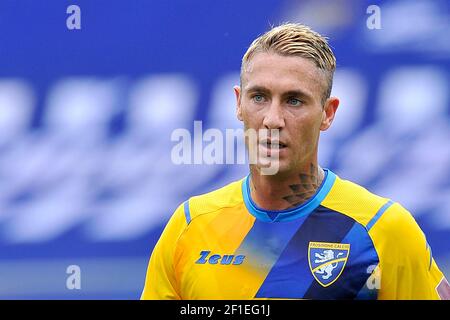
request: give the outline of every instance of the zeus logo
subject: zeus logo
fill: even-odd
[[[201,251],[200,254],[200,258],[194,263],[199,264],[204,264],[208,263],[211,264],[218,264],[220,260],[220,264],[224,265],[228,265],[232,264],[234,265],[238,265],[242,264],[246,256],[242,255],[224,255],[214,254],[210,255],[211,251]]]

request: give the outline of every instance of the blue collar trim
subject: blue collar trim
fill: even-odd
[[[279,210],[275,211],[271,210],[264,210],[256,205],[251,198],[249,183],[250,185],[250,174],[245,178],[242,184],[242,192],[245,205],[249,212],[258,219],[267,222],[272,222],[291,221],[308,214],[315,210],[318,207],[328,194],[332,187],[336,179],[336,175],[330,170],[324,168],[325,176],[320,186],[313,197],[311,197],[308,201],[297,207],[284,210]]]

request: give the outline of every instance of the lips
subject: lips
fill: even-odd
[[[274,140],[266,139],[262,141],[261,140],[260,144],[265,147],[269,149],[282,149],[287,147],[286,144],[278,140]]]

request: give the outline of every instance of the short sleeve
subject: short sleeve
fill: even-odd
[[[181,299],[175,272],[173,259],[177,243],[180,236],[186,228],[187,224],[183,206],[181,204],[176,210],[171,217],[153,250],[150,259],[147,270],[144,288],[141,297],[142,300],[168,300]]]
[[[369,232],[374,242],[375,247],[379,256],[379,263],[381,279],[378,295],[379,299],[421,300],[436,299],[440,299],[441,297],[438,292],[438,286],[445,278],[433,258],[431,248],[426,239],[425,235],[411,214],[397,202],[386,211]]]

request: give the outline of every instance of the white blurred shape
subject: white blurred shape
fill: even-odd
[[[237,103],[233,87],[240,84],[240,76],[239,72],[231,72],[220,77],[217,81],[212,90],[211,98],[207,123],[207,128],[203,128],[204,132],[209,128],[220,130],[224,139],[227,139],[227,129],[231,129],[229,132],[236,136],[233,140],[228,137],[228,141],[224,141],[224,152],[223,163],[226,163],[226,155],[234,155],[234,163],[238,161],[238,156],[242,151],[245,155],[245,145],[243,135],[238,135],[236,129],[244,129],[243,123],[237,119],[236,112]],[[242,165],[235,164],[227,166],[221,165],[215,167],[219,170],[228,170],[226,175],[229,179],[228,182],[245,176],[248,172],[248,165],[240,164]],[[220,187],[217,183],[223,183],[223,180],[217,180],[210,182],[212,187]],[[203,166],[206,170],[209,167],[205,165]]]
[[[388,144],[390,143],[381,137],[382,131],[381,127],[373,126],[356,135],[356,137],[338,149],[336,155],[339,165],[339,172],[348,179],[360,184],[366,185],[369,181],[377,176],[388,163],[393,154],[395,154],[397,146]]]
[[[333,138],[344,138],[354,131],[361,123],[363,119],[367,98],[367,85],[366,81],[358,71],[349,69],[340,69],[335,72],[333,88],[331,95],[339,98],[340,102],[335,118],[330,129],[332,139]]]
[[[335,118],[330,128],[326,131],[321,133],[319,149],[319,158],[321,165],[327,167],[331,161],[331,157],[335,154],[335,148],[337,148],[339,139],[345,139],[360,126],[363,119],[367,100],[367,84],[364,78],[356,70],[346,69],[341,69],[336,71],[334,78],[333,89],[331,95],[339,98],[340,102]]]
[[[47,107],[44,119],[44,124],[52,131],[56,134],[71,137],[78,137],[80,141],[86,139],[90,141],[103,137],[107,129],[108,124],[115,112],[117,107],[117,95],[119,91],[119,82],[116,80],[101,80],[94,78],[68,78],[61,80],[54,85],[49,94],[47,102]]]
[[[434,121],[433,125],[429,130],[425,131],[406,148],[402,152],[402,156],[397,158],[401,163],[397,165],[394,173],[390,174],[385,174],[379,182],[374,185],[374,191],[385,195],[399,202],[411,210],[413,215],[418,216],[423,213],[427,213],[426,210],[441,202],[441,193],[444,192],[443,187],[446,183],[448,178],[448,169],[450,165],[450,145],[448,142],[450,135],[450,128],[445,119],[442,121]],[[441,218],[445,219],[444,215]]]
[[[434,195],[434,205],[433,209],[434,213],[431,220],[435,228],[439,230],[450,229],[450,187],[448,187],[443,191],[441,187],[440,193]]]
[[[165,223],[173,210],[178,204],[173,201],[173,197],[169,188],[161,188],[161,180],[152,182],[149,186],[145,184],[136,185],[130,190],[122,192],[121,195],[102,204],[95,208],[100,211],[95,217],[86,227],[85,231],[88,237],[94,241],[121,241],[133,239],[142,235],[150,229]]]
[[[213,89],[210,105],[208,116],[208,128],[216,128],[222,131],[225,136],[225,129],[232,129],[243,128],[243,124],[237,119],[236,112],[236,99],[233,88],[235,85],[239,85],[240,81],[239,76],[239,72],[235,72],[226,74],[218,80]]]
[[[138,134],[154,134],[159,135],[155,138],[165,138],[170,141],[170,131],[176,128],[185,127],[193,118],[193,113],[197,104],[198,96],[197,89],[192,80],[183,75],[177,74],[170,74],[168,75],[157,75],[149,76],[138,81],[131,90],[129,98],[128,125],[130,129]]]
[[[394,51],[399,50],[416,51],[423,51],[446,52],[450,51],[450,42],[448,36],[450,29],[450,23],[448,10],[443,10],[442,6],[443,2],[423,1],[407,1],[394,1],[384,3],[381,7],[381,29],[373,31],[367,28],[362,28],[365,34],[364,38],[364,47],[373,50]],[[371,44],[367,46],[367,41]]]
[[[67,183],[60,184],[51,191],[44,194],[36,194],[36,198],[27,202],[16,209],[14,214],[14,218],[7,222],[5,236],[11,243],[21,243],[42,242],[54,239],[70,229],[82,220],[88,211],[83,210],[87,200],[88,189],[88,185],[85,180],[81,179],[76,180],[74,179]]]
[[[24,132],[30,124],[33,114],[33,109],[35,101],[35,97],[32,89],[27,82],[17,79],[0,79],[0,145],[13,139]]]
[[[430,125],[436,120],[446,116],[446,108],[449,102],[448,93],[448,85],[445,73],[441,70],[435,67],[429,66],[423,66],[419,67],[406,67],[393,70],[383,79],[379,94],[380,96],[377,111],[378,120],[386,125],[393,134],[397,134],[411,133],[429,129]]]
[[[419,171],[417,167],[413,168],[406,167],[400,167],[395,170],[395,174],[385,174],[380,182],[372,187],[372,191],[377,194],[391,199],[396,202],[398,202],[410,210],[413,215],[417,217],[430,205],[430,199],[433,199],[435,191],[433,187],[437,180],[436,173],[440,174],[442,172],[435,170],[430,170],[435,172]]]
[[[443,117],[443,118],[435,120],[429,129],[422,132],[421,136],[417,138],[411,148],[408,148],[404,158],[408,161],[415,163],[423,167],[424,171],[429,171],[434,172],[437,178],[442,178],[435,181],[439,182],[444,177],[441,172],[445,172],[450,166],[450,145],[449,141],[450,133],[450,123],[448,118]]]
[[[86,227],[85,231],[88,238],[94,241],[115,241],[136,238],[165,221],[180,199],[180,194],[185,194],[209,180],[217,172],[217,167],[185,166],[178,166],[172,163],[170,157],[173,143],[170,139],[172,130],[178,128],[191,128],[198,97],[198,93],[193,81],[182,75],[171,75],[154,75],[139,80],[131,89],[129,98],[130,104],[127,116],[128,133],[112,143],[107,153],[108,162],[104,166],[104,173],[100,183],[103,188],[116,190],[117,195],[109,199],[99,199],[93,205],[93,209],[97,214]]]
[[[99,213],[89,222],[85,230],[88,238],[94,241],[117,241],[130,239],[140,236],[150,229],[166,222],[177,205],[188,198],[194,191],[206,185],[209,192],[213,189],[211,183],[219,182],[215,175],[228,167],[220,165],[176,165],[171,162],[170,153],[174,144],[170,141],[170,134],[165,140],[165,135],[171,133],[169,129],[180,127],[191,129],[193,116],[197,95],[191,82],[184,78],[164,76],[155,76],[140,81],[132,91],[131,97],[130,122],[132,133],[127,135],[114,144],[108,156],[107,168],[103,183],[107,186],[113,187],[119,194],[112,199],[100,200],[94,206],[94,211]],[[241,126],[234,114],[235,107],[233,86],[239,83],[239,75],[235,73],[219,80],[213,91],[214,117],[209,123],[215,127],[225,128],[230,124],[234,126]],[[144,135],[149,132],[155,133],[156,143],[149,144],[139,133],[139,129]],[[180,103],[172,103],[174,95]],[[227,174],[228,182],[233,179]],[[207,128],[203,126],[203,133]],[[229,97],[224,101],[225,96]]]

